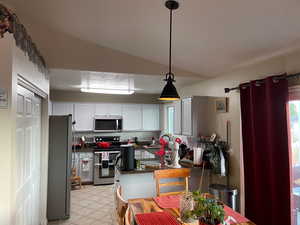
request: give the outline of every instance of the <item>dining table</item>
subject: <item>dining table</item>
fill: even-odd
[[[159,207],[154,198],[140,198],[136,199],[129,199],[128,202],[128,208],[129,218],[129,224],[131,224],[140,225],[136,219],[136,215],[140,214],[158,212],[166,212],[172,215],[178,222],[178,224],[183,225],[199,225],[198,221],[197,221],[190,223],[185,223],[180,220],[180,213],[179,208],[163,208]],[[241,225],[254,225],[256,224],[250,221],[246,221],[248,222],[236,223],[232,223],[230,224]]]

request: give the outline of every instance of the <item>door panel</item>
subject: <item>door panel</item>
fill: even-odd
[[[124,104],[122,107],[123,125],[123,129],[126,130],[142,130],[142,109],[141,105],[137,104]]]
[[[16,167],[14,172],[15,176],[16,192],[16,205],[15,224],[28,225],[40,224],[40,203],[41,199],[40,190],[41,140],[41,99],[26,89],[18,85],[17,108],[17,127],[16,129],[17,145],[15,156]]]

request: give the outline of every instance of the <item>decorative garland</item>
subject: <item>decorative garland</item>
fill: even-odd
[[[24,52],[28,55],[30,61],[37,65],[39,70],[47,75],[48,71],[44,58],[41,55],[36,46],[27,32],[23,24],[21,24],[18,18],[15,13],[14,13],[3,5],[1,3],[0,5],[0,39],[3,38],[5,33],[12,33],[14,37],[17,46]]]

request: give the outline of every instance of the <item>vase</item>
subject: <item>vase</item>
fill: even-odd
[[[193,210],[194,208],[194,204],[193,197],[191,193],[187,193],[183,195],[182,195],[180,199],[180,217],[181,221],[185,223],[189,223],[194,222],[194,219],[191,218],[187,216],[187,213]]]

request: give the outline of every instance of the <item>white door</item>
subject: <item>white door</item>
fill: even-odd
[[[141,130],[142,128],[142,106],[139,104],[124,104],[122,108],[123,122],[123,129],[128,131]]]
[[[159,115],[160,113],[158,104],[146,104],[142,105],[142,110],[143,126],[143,130],[148,131],[153,131],[160,130],[160,117]]]
[[[15,225],[31,225],[40,224],[40,206],[41,196],[40,192],[41,160],[41,99],[26,89],[18,85],[17,110],[17,126],[16,131],[17,145],[15,154],[16,158],[16,164],[14,174],[15,174],[16,194],[16,206]]]

